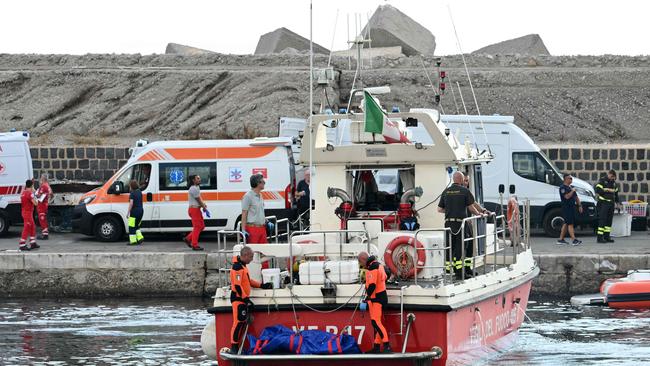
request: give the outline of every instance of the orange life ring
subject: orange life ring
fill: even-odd
[[[515,215],[519,216],[519,206],[517,200],[513,197],[508,200],[507,211],[507,221],[510,223],[512,219],[513,215]]]
[[[384,253],[384,263],[388,266],[392,273],[399,273],[398,269],[393,260],[392,254],[394,250],[401,246],[407,245],[415,248],[417,253],[417,265],[410,269],[406,276],[408,278],[414,277],[416,273],[415,267],[421,267],[416,269],[418,273],[422,270],[421,266],[424,266],[426,261],[426,257],[423,245],[412,236],[398,236],[389,243]]]

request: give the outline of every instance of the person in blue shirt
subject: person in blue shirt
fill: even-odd
[[[575,189],[571,185],[573,179],[570,174],[564,174],[564,179],[563,183],[560,187],[559,190],[562,206],[562,214],[564,221],[564,223],[561,229],[560,237],[556,244],[560,245],[569,244],[564,238],[568,232],[572,240],[572,245],[579,245],[583,242],[575,238],[574,226],[576,219],[576,205],[580,214],[583,211],[580,200]]]

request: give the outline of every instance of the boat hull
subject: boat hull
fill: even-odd
[[[466,365],[485,357],[495,350],[507,348],[514,338],[510,336],[519,328],[523,320],[532,282],[529,280],[519,285],[473,303],[469,303],[455,309],[437,305],[404,305],[403,317],[400,304],[391,304],[384,312],[384,324],[390,335],[390,342],[394,352],[400,352],[405,339],[407,314],[416,315],[407,341],[406,352],[430,352],[434,346],[442,349],[442,358],[432,361],[431,365]],[[368,313],[357,311],[353,305],[348,305],[335,312],[329,312],[335,305],[319,306],[320,312],[310,310],[299,304],[295,304],[295,316],[291,305],[283,305],[255,306],[254,321],[249,328],[249,334],[258,335],[265,327],[280,324],[291,328],[314,329],[337,333],[347,329],[357,340],[363,352],[372,349],[373,331]],[[232,313],[229,307],[210,308],[215,318],[216,351],[230,346],[230,332],[232,324]],[[413,365],[413,360],[373,360],[371,365]],[[346,361],[346,365],[368,365],[369,361],[360,360],[353,362]],[[233,364],[219,357],[219,366]],[[309,361],[310,365],[327,364],[327,361]],[[305,364],[304,360],[296,360],[295,364]],[[290,365],[294,361],[283,361],[283,365]],[[264,365],[263,361],[256,361],[255,365]]]

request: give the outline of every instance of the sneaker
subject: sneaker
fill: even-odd
[[[39,240],[47,240],[49,239],[49,235],[40,235],[36,238]]]
[[[569,244],[566,240],[562,239],[559,239],[556,243],[556,245],[567,245]]]
[[[29,248],[26,244],[21,245],[19,246],[19,250],[24,251],[28,251],[30,250],[30,246]]]
[[[602,235],[598,235],[597,239],[597,243],[608,243],[604,238]]]
[[[183,239],[183,240],[188,247],[192,248],[192,246],[191,241],[186,237],[188,236],[184,236]]]
[[[142,239],[138,241],[137,242],[138,245],[142,245],[144,243],[144,239]]]
[[[202,247],[198,246],[196,247],[192,247],[192,250],[197,251],[202,251],[205,249]]]
[[[39,246],[36,242],[32,243],[30,245],[30,250],[35,249],[36,249],[40,248],[40,244]]]
[[[574,239],[571,244],[574,246],[582,245],[582,241],[577,239]]]

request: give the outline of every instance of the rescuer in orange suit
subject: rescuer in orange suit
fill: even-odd
[[[366,268],[365,280],[366,294],[365,303],[361,303],[361,310],[364,310],[367,304],[375,336],[373,349],[369,352],[374,353],[391,353],[392,351],[389,343],[388,334],[382,322],[383,307],[387,306],[388,301],[386,287],[387,274],[384,266],[377,261],[375,256],[370,256],[365,251],[358,254],[358,260],[361,266]]]
[[[233,264],[230,272],[231,288],[231,293],[230,297],[232,308],[233,324],[231,330],[231,353],[237,353],[239,349],[243,344],[242,335],[246,322],[251,320],[250,315],[253,304],[249,298],[252,287],[266,289],[272,289],[272,283],[261,283],[250,278],[248,268],[245,266],[253,260],[253,252],[251,248],[245,246],[240,250],[240,255],[233,258]]]

